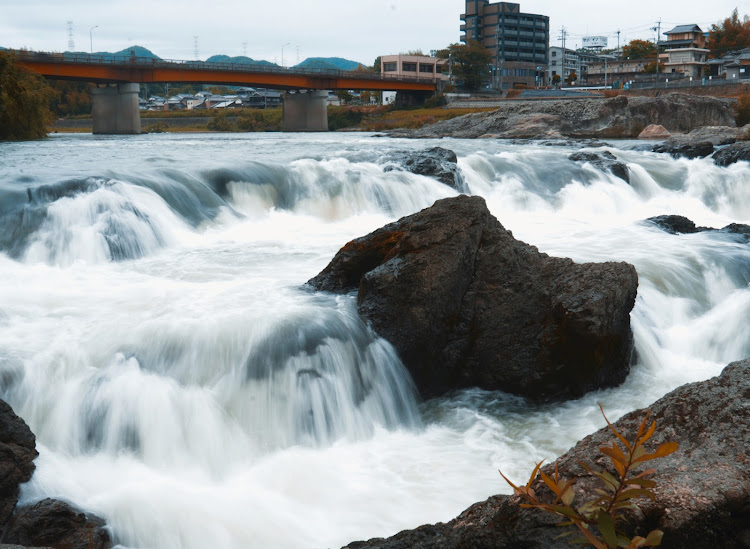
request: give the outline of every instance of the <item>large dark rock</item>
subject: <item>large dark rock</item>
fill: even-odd
[[[17,544],[30,547],[52,547],[58,549],[110,549],[113,545],[104,520],[93,515],[88,515],[62,501],[50,499],[45,499],[30,506],[19,508],[7,526],[2,539],[4,543]]]
[[[599,153],[587,151],[579,151],[570,155],[567,159],[578,162],[587,162],[599,169],[603,171],[610,171],[614,175],[629,183],[630,181],[630,176],[627,164],[619,161],[615,155],[608,151],[604,151]]]
[[[33,461],[38,454],[35,448],[35,436],[23,420],[17,416],[9,405],[4,401],[0,399],[0,529],[10,518],[18,501],[19,485],[29,481],[35,468]]]
[[[745,141],[743,142],[735,143],[727,146],[721,149],[714,154],[713,158],[714,164],[725,167],[739,161],[745,161],[750,162],[750,141]]]
[[[314,288],[335,292],[358,290],[358,309],[379,334],[395,346],[423,396],[431,397],[453,389],[474,386],[520,394],[538,401],[576,397],[592,389],[620,384],[628,374],[632,345],[629,313],[633,306],[637,287],[636,269],[625,263],[576,264],[570,259],[550,257],[517,240],[490,214],[482,197],[461,196],[438,201],[431,207],[346,244],[320,274],[308,282]]]
[[[712,143],[708,141],[694,142],[685,142],[677,140],[667,140],[667,141],[652,148],[653,152],[666,153],[676,158],[683,157],[690,159],[701,158],[709,156],[714,153],[714,147]]]
[[[391,171],[397,169],[393,163],[412,173],[432,177],[460,192],[467,192],[466,184],[457,164],[457,157],[454,151],[439,147],[434,147],[419,151],[402,151],[394,153],[385,159],[390,163],[385,167],[385,171]]]
[[[639,499],[640,511],[630,513],[626,531],[643,535],[656,527],[665,532],[661,548],[750,548],[750,390],[750,359],[728,365],[720,376],[704,382],[689,384],[674,390],[651,406],[651,419],[656,421],[656,433],[646,446],[650,451],[663,442],[676,441],[681,447],[674,454],[647,464],[656,469],[654,476],[656,501]],[[520,508],[516,496],[494,496],[483,502],[475,504],[451,521],[404,531],[390,538],[351,543],[348,549],[432,549],[463,548],[484,549],[516,548],[537,549],[562,549],[570,546],[563,540],[554,538],[564,530],[553,525],[559,520],[541,511]],[[576,477],[576,501],[589,500],[600,482],[580,467],[580,460],[601,469],[606,463],[598,448],[613,441],[613,434],[606,427],[584,439],[559,459],[558,464],[562,478]],[[615,423],[617,429],[631,439],[644,415],[644,409],[625,416]],[[546,491],[538,480],[534,487],[540,496]],[[553,473],[554,465],[550,464],[543,469],[548,475]]]

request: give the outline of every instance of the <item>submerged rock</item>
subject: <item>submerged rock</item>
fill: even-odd
[[[502,390],[540,401],[576,397],[593,389],[621,384],[629,371],[632,343],[629,313],[634,304],[638,281],[634,266],[616,262],[577,264],[570,259],[549,257],[531,246],[517,240],[490,214],[482,197],[461,196],[438,201],[431,207],[390,224],[366,236],[347,243],[320,274],[308,282],[315,289],[337,292],[358,291],[358,312],[372,323],[375,331],[395,347],[423,396],[432,397],[453,389],[475,386],[491,390]]]
[[[94,515],[86,514],[62,501],[51,499],[45,499],[30,506],[19,508],[7,526],[3,536],[2,542],[32,547],[50,547],[70,549],[109,549],[113,546],[108,529],[106,528],[104,520]]]
[[[672,234],[691,234],[701,232],[717,232],[740,235],[750,240],[750,225],[733,223],[719,229],[708,227],[696,226],[694,222],[684,216],[674,215],[662,215],[646,219],[645,222],[653,224],[665,231]]]
[[[17,504],[19,492],[19,485],[29,481],[35,468],[33,461],[38,454],[35,448],[36,438],[23,420],[15,414],[11,407],[4,401],[0,399],[0,529],[10,518]]]
[[[743,161],[750,162],[750,141],[735,143],[717,151],[713,157],[714,163],[719,166],[725,167],[739,161]]]
[[[579,151],[568,156],[568,159],[577,162],[587,162],[603,171],[611,171],[616,177],[620,178],[630,184],[630,176],[627,164],[618,161],[615,155],[608,151],[599,152]]]
[[[388,162],[396,163],[411,173],[432,177],[460,192],[467,192],[466,184],[457,164],[457,157],[454,151],[439,147],[432,148],[420,151],[403,151],[394,153],[387,158]],[[385,171],[391,171],[397,168],[392,165],[385,166]]]
[[[704,382],[683,385],[652,404],[650,418],[656,422],[655,434],[645,447],[652,452],[661,442],[679,442],[679,451],[647,464],[657,470],[654,474],[656,501],[638,499],[639,511],[630,513],[624,527],[629,535],[644,535],[656,527],[664,532],[661,548],[750,548],[750,407],[750,359],[729,364],[719,376]],[[391,538],[350,543],[346,549],[441,549],[467,547],[478,549],[496,549],[514,547],[530,549],[562,549],[570,547],[565,539],[556,539],[564,530],[554,525],[560,520],[549,514],[533,509],[521,509],[518,497],[501,495],[473,505],[451,521],[400,532]],[[593,463],[601,454],[598,448],[613,441],[613,435],[607,427],[582,440],[558,460],[560,476],[566,480],[576,476],[576,500],[581,502],[591,498],[601,482],[579,466],[582,461],[600,470],[605,462]],[[646,411],[638,410],[625,416],[613,425],[631,441]],[[538,479],[533,487],[539,495],[547,492]],[[554,474],[554,463],[541,469],[548,475]]]

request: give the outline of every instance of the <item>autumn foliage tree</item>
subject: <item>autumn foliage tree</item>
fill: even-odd
[[[654,43],[646,40],[635,39],[622,47],[622,58],[639,59],[656,58],[656,47]]]
[[[49,104],[54,94],[44,78],[37,74],[29,71],[18,64],[15,58],[11,53],[0,51],[0,140],[19,140],[38,139],[46,136],[48,124],[52,121],[53,115],[49,108]]]
[[[717,57],[729,51],[737,50],[750,47],[750,18],[745,14],[741,20],[736,8],[730,16],[719,23],[711,26],[709,33],[708,47],[711,51],[713,55]]]
[[[467,44],[451,44],[448,49],[453,68],[453,73],[458,79],[462,81],[464,86],[470,90],[477,90],[487,78],[488,74],[488,66],[492,61],[492,57],[488,50],[480,43],[476,41],[469,40]]]

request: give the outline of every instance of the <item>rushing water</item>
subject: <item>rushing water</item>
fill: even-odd
[[[447,521],[473,502],[507,489],[496,468],[521,481],[540,458],[551,459],[603,424],[596,401],[614,418],[649,403],[681,384],[713,377],[730,361],[750,356],[750,246],[741,237],[718,233],[671,235],[641,221],[656,214],[681,214],[706,227],[750,222],[750,165],[716,168],[709,159],[686,160],[640,151],[629,142],[607,147],[631,168],[631,184],[567,157],[575,148],[509,144],[492,140],[401,141],[356,134],[252,134],[242,135],[55,136],[43,142],[0,144],[0,393],[35,431],[40,454],[33,479],[22,491],[23,503],[49,496],[64,498],[107,519],[122,546],[159,549],[339,547],[348,541],[386,535],[427,522]],[[472,390],[421,403],[395,351],[358,317],[353,297],[310,292],[302,284],[320,271],[345,242],[456,193],[430,178],[384,169],[382,160],[389,152],[436,145],[454,149],[471,193],[485,197],[492,212],[516,236],[548,253],[583,261],[623,260],[634,263],[641,279],[632,321],[639,360],[624,385],[563,404],[535,406],[501,393]]]

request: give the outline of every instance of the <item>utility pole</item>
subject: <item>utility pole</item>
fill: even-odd
[[[561,29],[561,33],[559,38],[562,44],[562,67],[561,82],[565,80],[566,74],[566,48],[565,43],[566,45],[566,40],[567,32],[564,26]]]
[[[619,28],[617,31],[617,47],[619,53],[620,47],[620,36],[621,32]]]
[[[656,53],[656,63],[655,68],[656,80],[658,83],[659,67],[659,39],[661,32],[660,33],[661,23],[661,18],[656,24],[658,25],[650,30],[656,31],[656,39],[655,43]]]

